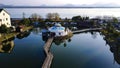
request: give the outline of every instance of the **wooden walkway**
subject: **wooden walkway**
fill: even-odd
[[[44,62],[42,66],[42,68],[50,68],[52,62],[53,56],[54,55],[50,52],[50,48],[53,40],[53,36],[52,38],[49,38],[44,46],[44,50],[47,56],[46,57]]]
[[[103,28],[88,28],[90,29],[86,29],[73,31],[72,30],[73,34],[81,32],[90,31],[97,30],[101,30]]]

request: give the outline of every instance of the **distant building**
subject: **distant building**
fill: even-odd
[[[63,36],[64,36],[68,34],[68,30],[67,29],[66,30],[64,26],[63,28],[60,24],[56,23],[53,27],[49,28],[48,30],[56,36],[54,37]]]
[[[11,27],[11,22],[9,13],[5,10],[4,9],[0,9],[0,26],[4,24],[5,25],[8,27]]]

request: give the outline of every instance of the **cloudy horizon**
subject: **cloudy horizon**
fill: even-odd
[[[79,0],[81,1],[77,0],[68,0],[70,1],[66,0],[67,1],[63,0],[25,0],[27,1],[21,0],[2,0],[0,3],[1,4],[6,5],[21,6],[42,6],[40,5],[45,6],[65,6],[63,5],[67,6],[71,6],[69,5],[74,6],[79,6],[83,5],[88,6],[92,5],[93,6],[120,6],[120,1],[116,0],[111,0],[107,1],[103,0]]]

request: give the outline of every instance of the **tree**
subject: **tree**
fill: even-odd
[[[85,21],[85,20],[89,20],[89,17],[83,17],[79,16],[76,16],[72,17],[72,19],[74,22]]]
[[[25,13],[23,11],[23,18],[25,18]]]
[[[48,13],[46,16],[47,19],[45,20],[50,21],[60,21],[60,17],[58,13]]]
[[[39,15],[35,13],[34,13],[29,17],[31,18],[33,22],[38,22],[43,19],[42,18],[40,15]]]
[[[75,22],[78,22],[83,19],[82,18],[81,16],[75,16],[71,18],[73,19],[72,20]]]
[[[1,25],[0,28],[0,33],[8,33],[9,31],[9,29],[5,26],[7,25]]]
[[[114,17],[113,16],[113,21],[114,23],[118,23],[118,19]]]
[[[58,13],[53,13],[54,17],[55,22],[56,21],[60,21],[60,17]]]
[[[25,25],[27,26],[31,25],[31,23],[29,19],[26,18],[22,20],[24,21],[22,22],[24,26]]]
[[[49,13],[46,15],[47,19],[52,20],[54,16],[53,15],[52,13]]]

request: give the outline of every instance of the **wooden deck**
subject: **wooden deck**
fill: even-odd
[[[89,31],[100,30],[103,28],[88,28],[90,29],[86,29],[73,31],[72,30],[73,34],[81,32]]]
[[[44,62],[42,66],[42,68],[50,68],[52,62],[53,56],[54,55],[50,52],[50,48],[53,40],[53,37],[52,37],[50,38],[49,38],[44,46],[44,50],[47,56],[46,57]]]

